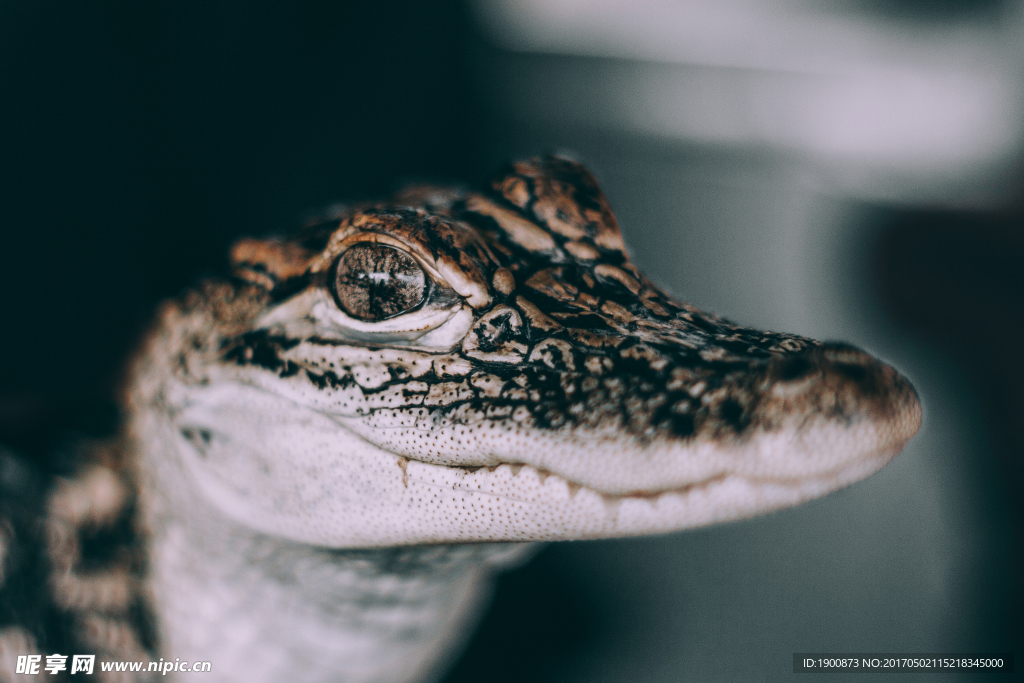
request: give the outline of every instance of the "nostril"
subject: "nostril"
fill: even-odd
[[[880,409],[881,403],[887,403],[896,390],[897,374],[893,369],[856,347],[846,344],[830,343],[822,346],[819,350],[827,385],[832,386],[835,395],[860,404],[861,408]]]
[[[863,365],[854,365],[847,363],[836,363],[831,367],[838,373],[859,384],[864,382],[868,377],[868,373],[867,368]]]
[[[865,394],[870,395],[878,391],[879,372],[884,374],[883,367],[877,360],[865,352],[851,345],[843,343],[828,343],[819,348],[820,357],[824,360],[826,372],[845,380]]]
[[[778,361],[775,366],[775,374],[778,381],[785,382],[790,382],[795,381],[805,376],[812,370],[813,366],[805,355],[795,355],[786,357]]]
[[[767,378],[773,386],[775,395],[790,397],[816,391],[823,392],[849,392],[871,394],[877,390],[878,374],[882,366],[870,355],[851,345],[839,343],[828,343],[792,355],[778,356],[772,360]]]
[[[779,398],[791,398],[799,396],[810,390],[820,376],[820,358],[811,353],[805,351],[792,355],[778,356],[772,359],[766,376],[767,386],[771,387],[771,393]]]

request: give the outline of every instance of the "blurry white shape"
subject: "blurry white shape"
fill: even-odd
[[[1006,82],[982,72],[937,72],[880,69],[872,72],[864,72],[838,83],[834,91],[810,102],[810,114],[806,130],[808,145],[828,153],[873,159],[889,159],[906,166],[927,166],[954,165],[964,162],[980,162],[1014,152],[1020,141],[1022,119],[1019,84]]]
[[[777,148],[822,158],[850,182],[886,185],[893,175],[916,183],[933,177],[946,184],[1018,155],[1024,135],[1020,22],[1014,14],[1001,23],[899,23],[865,15],[827,13],[827,7],[805,0],[481,0],[475,4],[480,17],[497,44],[514,51],[599,57],[630,61],[638,66],[624,80],[612,70],[588,100],[586,111],[563,113],[568,119],[597,126],[623,126],[656,135],[704,142]]]
[[[608,89],[613,96],[605,104],[611,108],[627,107],[633,126],[651,133],[725,143],[771,146],[814,152],[870,163],[890,163],[902,167],[927,167],[933,170],[989,160],[1013,150],[1020,142],[1022,117],[1018,85],[987,73],[940,72],[879,66],[833,77],[777,73],[726,73],[713,80],[681,72],[652,71],[645,79],[640,94],[648,105],[639,108],[636,102],[613,101],[618,88]]]
[[[984,46],[991,41],[996,29],[962,23],[925,25],[887,21],[883,18],[829,11],[828,3],[791,0],[478,0],[474,5],[495,39],[505,47],[516,50],[680,63],[826,74],[845,73],[858,62],[914,58],[928,65],[940,62],[955,65],[966,59],[989,57]]]

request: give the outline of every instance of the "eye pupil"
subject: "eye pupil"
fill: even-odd
[[[423,301],[427,286],[425,272],[411,256],[393,247],[375,243],[356,244],[346,250],[339,259],[335,269],[334,292],[338,305],[349,315],[359,320],[370,321],[384,320],[412,310]]]

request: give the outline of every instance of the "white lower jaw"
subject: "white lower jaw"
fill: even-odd
[[[601,493],[531,466],[502,466],[474,471],[407,460],[356,437],[331,418],[254,387],[191,387],[188,405],[153,435],[184,464],[185,485],[197,488],[209,502],[240,524],[270,535],[328,547],[349,548],[451,542],[555,540],[639,535],[665,532],[747,517],[808,500],[857,480],[882,466],[889,456],[876,455],[822,476],[799,478],[754,477],[722,468],[708,476],[672,491],[635,496]],[[203,453],[182,435],[183,429],[208,431]]]

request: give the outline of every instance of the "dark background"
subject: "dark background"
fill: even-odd
[[[237,2],[187,4],[35,2],[0,6],[2,212],[3,355],[21,359],[4,367],[4,396],[102,396],[157,301],[180,291],[199,274],[221,269],[228,244],[239,235],[287,229],[305,212],[332,201],[385,196],[409,178],[470,179],[481,173],[480,137],[488,127],[472,94],[465,48],[469,19],[462,6],[452,2],[297,3]]]
[[[385,196],[409,180],[480,182],[502,159],[571,144],[577,148],[608,142],[595,133],[583,141],[515,124],[492,103],[501,54],[479,33],[467,8],[458,2],[287,3],[250,2],[168,3],[37,2],[0,4],[0,359],[0,441],[32,456],[42,468],[54,467],[51,454],[72,434],[108,434],[117,427],[116,393],[122,366],[158,301],[179,292],[199,276],[221,270],[228,244],[238,236],[285,230],[310,210],[335,201]],[[992,461],[981,464],[999,474],[989,519],[1011,524],[1014,549],[993,572],[1020,577],[1020,505],[999,502],[1019,495],[1024,447],[1018,418],[1024,411],[1024,280],[1021,212],[1013,204],[996,213],[870,205],[857,214],[872,224],[862,252],[877,310],[894,329],[937,350],[938,357],[965,376],[983,421]],[[622,617],[615,600],[573,574],[581,563],[560,546],[501,580],[494,606],[449,681],[513,681],[537,679],[604,644]],[[983,597],[974,643],[1005,649],[1020,643],[1020,579]],[[921,3],[881,3],[883,11],[919,12]],[[615,146],[652,146],[652,141],[616,139]]]

